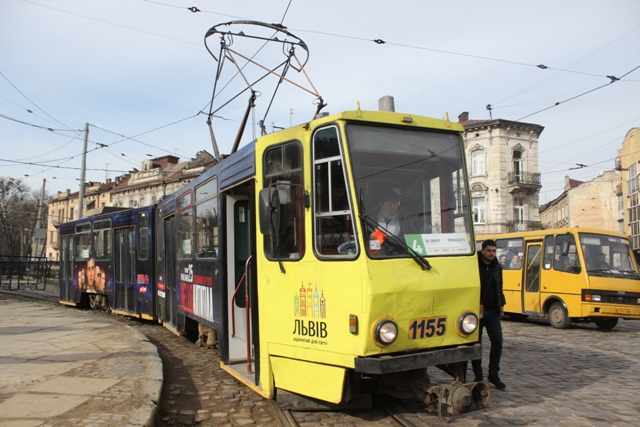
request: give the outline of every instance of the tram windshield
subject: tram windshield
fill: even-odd
[[[354,182],[357,192],[355,196],[364,228],[366,247],[369,255],[376,258],[385,257],[409,256],[406,246],[419,255],[431,257],[435,256],[468,255],[473,251],[470,216],[461,136],[456,133],[419,129],[380,126],[356,123],[349,123],[346,128],[347,142],[350,150]],[[387,239],[389,235],[399,239]]]
[[[638,279],[638,273],[631,259],[628,239],[615,236],[587,233],[579,233],[582,252],[587,266],[587,273],[591,275],[615,277],[629,277],[634,279]]]

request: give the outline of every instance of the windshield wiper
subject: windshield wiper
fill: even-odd
[[[386,234],[385,243],[393,244],[394,247],[400,249],[406,253],[424,270],[429,270],[432,268],[429,262],[411,248],[400,238],[389,231],[365,214],[360,214],[359,216],[364,223],[374,229],[379,229]]]

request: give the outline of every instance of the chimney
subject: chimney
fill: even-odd
[[[395,109],[394,100],[393,96],[384,96],[378,100],[378,107],[379,111],[382,111],[395,112]]]
[[[465,122],[469,120],[469,113],[467,112],[462,112],[458,117],[458,122],[460,123]]]

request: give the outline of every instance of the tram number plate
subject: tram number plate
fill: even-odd
[[[446,333],[447,323],[446,315],[442,317],[420,318],[411,320],[409,326],[409,335],[408,339],[411,340],[426,338],[430,338],[434,336],[442,336]]]
[[[619,314],[631,314],[631,310],[627,309],[622,309],[616,308],[615,310],[614,308],[614,313]]]

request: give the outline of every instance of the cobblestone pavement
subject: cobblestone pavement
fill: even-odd
[[[488,426],[528,426],[623,427],[640,426],[640,395],[636,381],[640,376],[640,321],[621,321],[613,331],[605,332],[590,324],[573,325],[567,330],[554,329],[544,322],[520,322],[503,321],[505,340],[501,376],[508,387],[504,392],[491,387],[493,404],[491,408],[441,420],[435,414],[423,412],[419,404],[407,407],[408,411],[415,410],[410,419],[416,425],[465,427]],[[155,343],[165,363],[165,387],[157,425],[239,426],[243,425],[274,426],[280,425],[270,405],[258,395],[240,384],[220,368],[216,351],[196,347],[191,342],[155,325],[142,324],[137,328]],[[295,417],[302,426],[359,427],[373,427],[394,425],[380,410],[369,411],[296,413]],[[446,382],[449,378],[433,368],[430,373],[434,381]],[[485,348],[485,368],[488,360],[488,348]]]
[[[434,414],[424,413],[418,403],[406,408],[410,421],[419,426],[486,427],[501,426],[532,426],[619,427],[640,426],[640,395],[636,381],[640,378],[640,321],[622,321],[611,331],[602,331],[590,324],[573,325],[567,330],[554,329],[544,322],[519,322],[503,321],[505,339],[501,377],[508,387],[504,392],[491,387],[493,404],[490,408],[441,420]],[[146,335],[156,347],[163,360],[164,386],[156,426],[279,426],[280,422],[269,402],[239,383],[220,368],[216,350],[199,348],[186,338],[177,336],[155,323],[110,316],[128,324]],[[383,412],[371,411],[295,413],[296,418],[301,426],[358,427],[378,427],[394,425]],[[431,368],[429,372],[434,381],[446,382],[449,377]],[[97,425],[109,425],[113,420],[99,418],[84,421]],[[128,383],[122,382],[124,393],[130,392]],[[486,368],[489,353],[486,347],[484,363]],[[82,375],[92,376],[90,369]],[[109,410],[104,416],[117,413]]]

